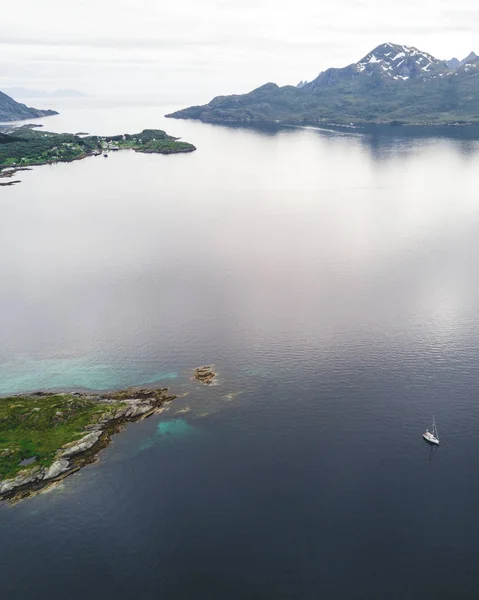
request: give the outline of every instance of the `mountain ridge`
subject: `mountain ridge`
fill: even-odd
[[[3,92],[12,98],[16,97],[24,99],[37,98],[86,98],[91,97],[90,95],[75,89],[66,88],[62,88],[50,91],[21,87],[19,87],[13,87],[4,89]]]
[[[165,116],[173,118],[190,118],[210,122],[243,124],[271,122],[298,125],[316,125],[327,122],[337,122],[341,124],[385,123],[438,124],[464,123],[469,122],[479,124],[479,59],[473,52],[460,63],[456,69],[450,69],[448,63],[414,47],[387,42],[376,47],[357,62],[341,68],[332,68],[324,70],[311,82],[301,82],[296,86],[278,86],[270,82],[246,94],[216,97],[206,105],[190,107]]]
[[[461,60],[457,59],[457,57],[454,57],[446,61],[445,61],[447,65],[449,68],[454,70],[470,61],[474,61],[478,56],[475,52],[471,51],[469,55],[463,59]]]
[[[429,78],[447,68],[446,62],[435,58],[430,54],[420,51],[416,48],[397,44],[387,42],[376,47],[359,61],[342,68],[331,68],[319,74],[317,78],[303,87],[307,90],[314,90],[325,82],[329,85],[335,74],[339,77],[343,76],[352,77],[360,74],[384,76],[396,80],[405,80],[417,77]]]
[[[30,107],[16,101],[6,94],[0,91],[0,122],[8,122],[49,116],[58,114],[58,112],[51,110],[43,110]]]

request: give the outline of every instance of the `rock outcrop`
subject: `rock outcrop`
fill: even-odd
[[[194,374],[194,379],[202,383],[207,385],[211,384],[215,377],[216,377],[216,373],[212,370],[213,364],[208,366],[202,366],[195,369]]]
[[[62,459],[56,460],[50,467],[46,469],[43,478],[46,481],[57,478],[60,475],[68,470],[70,465],[69,461],[63,458]]]
[[[19,472],[16,477],[11,479],[7,480],[0,481],[0,498],[5,494],[10,492],[17,488],[36,482],[44,478],[44,471],[39,467],[35,467],[30,469],[26,469]]]
[[[62,458],[69,458],[92,448],[98,441],[101,435],[101,430],[89,433],[79,440],[71,443],[63,447],[64,449],[61,454]]]

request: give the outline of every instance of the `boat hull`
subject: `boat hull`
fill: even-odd
[[[423,434],[423,439],[429,443],[435,445],[439,445],[439,440],[433,435],[429,432],[427,432]]]

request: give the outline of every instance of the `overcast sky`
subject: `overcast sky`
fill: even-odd
[[[17,86],[52,90],[61,87],[70,87],[100,95],[140,95],[165,94],[207,101],[214,95],[248,91],[268,81],[284,84],[295,84],[302,79],[312,80],[322,69],[354,63],[377,45],[387,41],[416,46],[440,58],[463,57],[472,50],[479,52],[479,3],[475,0],[291,0],[129,0],[21,0],[21,12],[17,3],[0,0],[0,89]]]

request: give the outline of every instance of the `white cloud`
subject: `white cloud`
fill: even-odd
[[[321,70],[331,66],[341,66],[357,60],[379,43],[390,41],[417,46],[441,58],[465,55],[475,47],[479,8],[471,7],[470,0],[456,0],[454,5],[444,0],[341,0],[329,3],[307,0],[285,3],[275,0],[101,0],[77,0],[74,4],[63,0],[22,0],[22,17],[13,3],[3,5],[0,27],[0,88],[15,85],[51,88],[62,86],[76,87],[97,93],[124,93],[133,87],[137,93],[159,93],[166,87],[181,94],[193,86],[205,100],[214,94],[246,91],[269,80],[284,84],[312,78]]]

